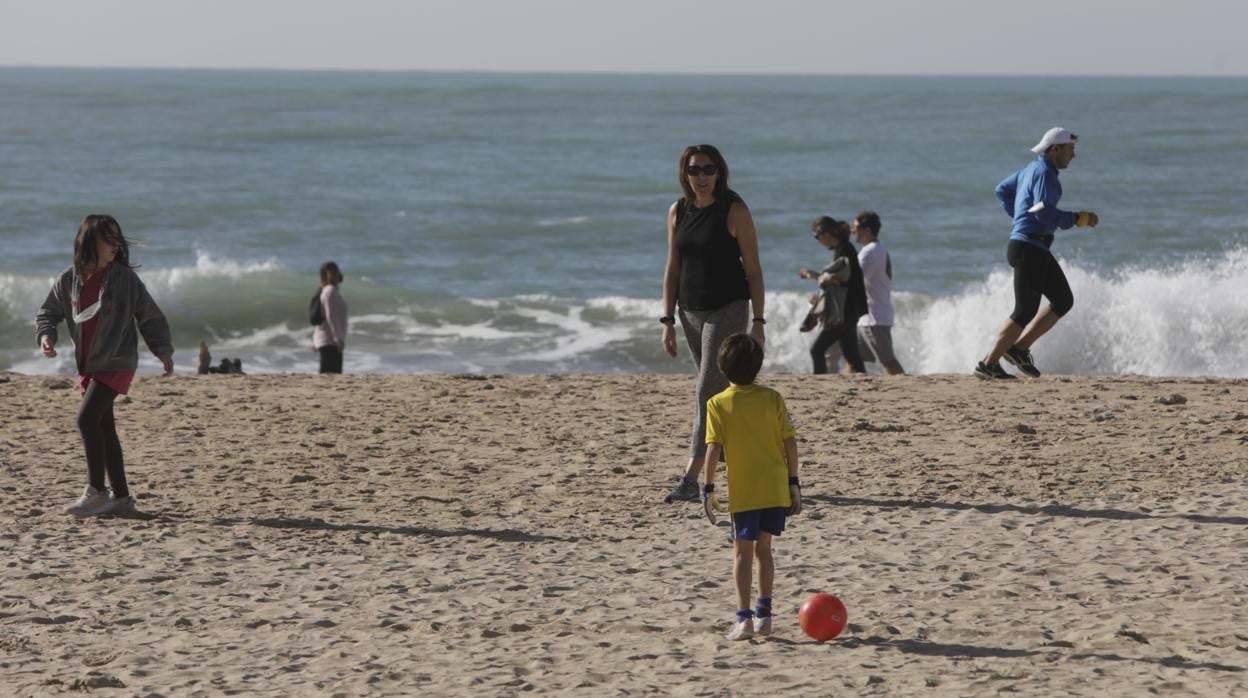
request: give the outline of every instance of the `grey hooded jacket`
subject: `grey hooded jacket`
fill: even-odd
[[[84,372],[136,370],[138,363],[137,334],[141,333],[149,349],[159,358],[171,357],[174,351],[168,322],[133,269],[120,264],[110,264],[102,284],[98,309],[94,316],[98,319],[88,357],[78,357],[78,363]],[[45,334],[55,342],[58,338],[57,327],[62,320],[66,321],[76,352],[81,345],[81,324],[90,318],[92,309],[78,308],[78,301],[82,288],[82,278],[70,267],[55,282],[37,314],[37,344]]]

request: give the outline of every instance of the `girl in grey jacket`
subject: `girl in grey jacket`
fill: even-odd
[[[65,510],[75,516],[136,513],[136,507],[126,482],[123,454],[116,430],[113,406],[116,395],[127,393],[138,365],[137,334],[141,334],[152,353],[162,362],[166,376],[173,372],[171,332],[165,318],[129,262],[129,244],[113,216],[92,214],[83,219],[75,238],[73,265],[55,281],[37,316],[37,339],[45,357],[55,357],[59,323],[65,322],[74,345],[79,387],[83,397],[76,420],[82,437],[88,468],[88,483],[81,497]],[[105,475],[113,488],[111,498],[105,488]]]

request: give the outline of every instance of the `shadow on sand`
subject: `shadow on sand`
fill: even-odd
[[[1179,519],[1200,523],[1231,525],[1248,525],[1248,516],[1218,516],[1195,514],[1175,514],[1155,515],[1143,512],[1115,509],[1083,509],[1067,505],[1055,504],[1040,506],[1024,506],[1009,504],[974,504],[933,500],[877,499],[819,495],[803,495],[804,499],[840,506],[864,506],[884,508],[940,509],[959,511],[972,510],[989,514],[1011,513],[1082,518],[1101,518],[1114,520]]]
[[[280,518],[267,518],[265,519],[217,519],[212,524],[221,526],[250,525],[281,529],[352,532],[369,533],[382,533],[439,538],[444,537],[471,537],[488,538],[505,542],[567,542],[568,539],[513,530],[470,529],[447,530],[407,526],[387,526],[367,524],[333,523],[318,519]]]
[[[850,637],[828,643],[829,645],[850,648],[868,646],[894,649],[903,653],[964,659],[987,658],[1025,658],[1046,655],[1061,654],[1072,660],[1091,660],[1137,662],[1188,670],[1209,670],[1229,672],[1244,672],[1245,667],[1217,663],[1192,661],[1177,655],[1165,657],[1150,657],[1146,656],[1132,657],[1109,653],[1089,652],[1062,653],[1056,648],[1045,648],[1038,650],[1015,649],[959,644],[949,644],[909,639],[895,639],[876,636],[862,638]],[[816,641],[798,642],[784,640],[789,644],[812,644]],[[774,642],[781,638],[770,638]]]

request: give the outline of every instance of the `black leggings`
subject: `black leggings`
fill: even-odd
[[[130,496],[125,474],[123,454],[117,433],[113,405],[118,393],[98,381],[92,380],[87,387],[78,411],[77,422],[84,446],[88,469],[89,483],[97,490],[104,492],[106,472],[115,497],[122,498]]]
[[[865,373],[865,368],[858,347],[856,323],[845,322],[839,327],[824,327],[817,336],[810,350],[814,374],[824,374],[828,372],[826,356],[827,351],[839,341],[841,352],[852,372],[859,373]]]
[[[343,352],[339,350],[336,345],[326,345],[318,348],[320,359],[320,364],[319,373],[323,374],[330,373],[341,374],[343,371]]]
[[[1073,306],[1073,294],[1062,269],[1049,250],[1013,239],[1007,246],[1007,260],[1014,271],[1015,308],[1009,318],[1024,329],[1036,315],[1039,309],[1041,296],[1047,297],[1054,312],[1059,318],[1068,313]]]

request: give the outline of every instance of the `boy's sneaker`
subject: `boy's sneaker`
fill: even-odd
[[[1032,355],[1029,350],[1020,348],[1016,346],[1006,351],[1003,358],[1012,364],[1025,374],[1032,377],[1039,377],[1041,374],[1034,364]]]
[[[752,619],[746,619],[735,624],[733,630],[726,635],[726,639],[734,641],[747,640],[753,637],[755,633]]]
[[[1016,377],[1003,369],[999,362],[994,362],[990,364],[980,361],[974,371],[974,375],[982,379],[1016,379]]]
[[[134,515],[138,513],[136,502],[133,496],[129,496],[121,498],[114,497],[110,499],[105,507],[96,514],[100,515],[125,516],[130,515]]]
[[[665,498],[665,503],[670,503],[676,501],[690,501],[701,502],[700,492],[696,483],[688,480],[682,476],[677,484]]]
[[[762,616],[764,617],[755,616],[754,623],[754,635],[767,636],[772,633],[772,616]]]
[[[65,513],[80,517],[90,516],[98,514],[111,503],[108,495],[88,484],[78,500],[66,507]]]

